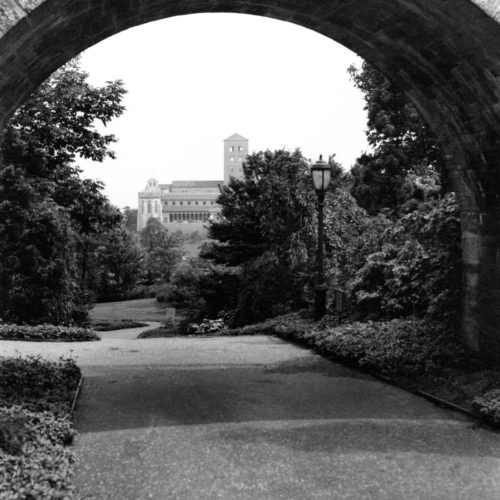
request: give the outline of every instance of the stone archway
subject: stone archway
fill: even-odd
[[[208,12],[234,12],[265,16],[291,22],[319,32],[355,51],[384,73],[404,90],[436,133],[444,154],[461,210],[464,269],[464,291],[462,317],[462,331],[465,342],[473,350],[500,360],[500,167],[500,8],[496,0],[362,0],[224,0],[1,0],[0,12],[0,127],[4,124],[27,95],[57,68],[83,50],[120,31],[147,22],[177,15]]]

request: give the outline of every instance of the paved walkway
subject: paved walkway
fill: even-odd
[[[500,490],[500,434],[477,427],[460,415],[438,408],[422,399],[325,360],[308,351],[270,337],[257,336],[236,338],[106,339],[92,343],[64,344],[4,343],[16,344],[21,352],[45,351],[50,357],[71,348],[86,377],[75,419],[79,436],[75,445],[78,458],[76,483],[83,497],[95,499],[393,499],[498,499]]]

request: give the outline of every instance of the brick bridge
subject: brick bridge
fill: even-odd
[[[463,281],[462,335],[469,348],[500,360],[500,1],[495,0],[119,0],[0,0],[0,127],[29,94],[56,69],[83,50],[120,31],[143,23],[177,15],[207,12],[235,12],[265,16],[291,22],[316,31],[350,48],[383,72],[405,92],[434,131],[442,149],[459,202],[461,212],[464,266]]]

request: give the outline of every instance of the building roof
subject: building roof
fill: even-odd
[[[171,188],[171,184],[159,184],[159,186],[162,191],[165,190],[169,190]]]
[[[172,188],[190,188],[217,187],[222,184],[224,184],[224,180],[201,180],[197,181],[172,181]]]
[[[244,137],[236,133],[232,135],[224,140],[224,142],[229,141],[248,141],[248,139],[244,138]]]

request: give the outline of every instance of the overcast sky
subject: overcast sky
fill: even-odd
[[[85,51],[82,56],[82,68],[89,72],[91,83],[102,84],[107,80],[122,79],[128,92],[125,98],[126,113],[107,128],[120,139],[113,149],[117,152],[117,159],[98,164],[83,161],[84,176],[100,179],[106,183],[106,193],[115,205],[137,207],[137,191],[144,187],[149,176],[164,184],[174,180],[223,179],[223,139],[237,132],[249,139],[250,151],[299,147],[308,158],[336,153],[338,159],[345,168],[350,168],[355,158],[367,148],[364,132],[366,121],[362,97],[349,80],[347,70],[349,65],[362,63],[355,54],[322,35],[292,24],[261,17],[233,14],[197,14],[166,19],[127,30]]]

